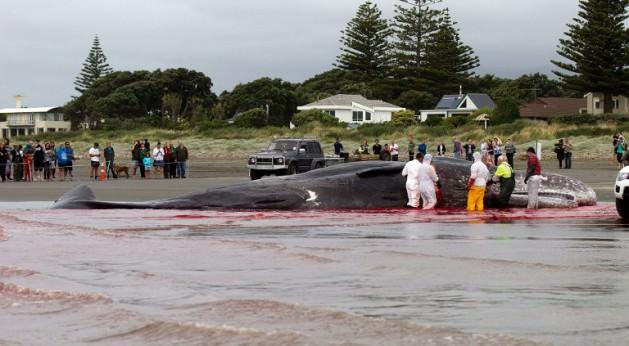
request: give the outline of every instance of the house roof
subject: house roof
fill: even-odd
[[[63,107],[33,107],[31,108],[25,107],[23,108],[10,108],[0,109],[0,114],[8,114],[29,113],[47,113],[52,111],[55,110],[61,111]]]
[[[538,98],[533,101],[520,106],[520,116],[524,118],[551,118],[577,114],[588,106],[586,99],[578,98],[545,97],[547,98]]]
[[[436,109],[450,109],[450,110],[459,108],[463,100],[468,96],[474,104],[479,108],[485,108],[494,109],[496,105],[489,95],[482,93],[467,93],[469,94],[457,95],[444,95],[439,102],[435,108]]]
[[[403,108],[381,100],[370,100],[360,95],[339,94],[308,104],[302,107],[332,106],[351,107],[353,103],[355,103],[371,108]]]

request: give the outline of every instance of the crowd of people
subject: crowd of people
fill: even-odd
[[[499,158],[504,154],[509,165],[514,166],[514,158],[517,151],[515,144],[509,137],[504,145],[500,138],[494,136],[494,138],[481,141],[478,148],[480,151],[482,161],[495,166],[499,166]],[[396,161],[400,160],[400,147],[394,140],[381,146],[380,139],[376,139],[374,144],[370,145],[367,139],[364,139],[355,153],[362,155],[377,155],[380,160],[389,161]],[[473,156],[477,149],[477,145],[469,138],[464,144],[455,137],[452,143],[452,156],[457,159],[464,159],[468,161],[474,161]],[[427,154],[429,150],[427,144],[424,142],[415,143],[413,136],[409,136],[407,148],[408,150],[408,161],[414,161],[416,153]],[[440,143],[435,148],[434,155],[441,157],[445,156],[449,154],[447,147],[444,143]],[[344,148],[338,137],[334,145],[334,151],[336,155],[344,155]]]
[[[137,139],[130,150],[131,162],[130,166],[121,162],[125,162],[119,158],[110,142],[101,150],[99,143],[95,143],[86,153],[76,152],[69,142],[65,142],[57,146],[54,141],[48,141],[32,140],[24,145],[12,145],[6,138],[0,146],[0,179],[3,183],[8,180],[29,182],[46,181],[61,181],[73,179],[77,169],[88,166],[90,179],[117,179],[123,172],[127,178],[134,177],[142,179],[148,179],[161,177],[165,179],[186,178],[188,155],[188,148],[182,142],[177,145],[159,142],[152,150],[148,140],[141,141]],[[82,165],[75,163],[82,158],[89,159],[89,164]]]

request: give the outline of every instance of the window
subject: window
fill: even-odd
[[[370,112],[366,112],[365,115],[365,119],[366,121],[370,121],[371,119],[371,114]]]
[[[594,104],[594,108],[596,109],[600,109],[600,101],[595,101]]]
[[[614,109],[618,109],[620,108],[620,104],[619,99],[615,99],[613,100],[614,108]]]
[[[467,108],[467,100],[468,99],[464,100],[461,104],[459,108],[463,109]]]
[[[47,128],[46,131],[49,132],[56,132],[56,129],[54,128]]]
[[[309,142],[307,145],[307,152],[309,153],[316,154],[320,154],[321,152],[319,146],[315,143]]]
[[[59,127],[58,132],[63,132],[67,129],[63,128],[60,128]]]
[[[363,111],[353,111],[352,114],[352,121],[355,122],[362,122],[363,120]]]
[[[335,110],[328,110],[326,111],[325,112],[332,116],[335,116]]]
[[[37,128],[37,133],[39,134],[44,133],[44,128]]]

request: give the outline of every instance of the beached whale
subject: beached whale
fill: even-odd
[[[91,189],[84,185],[67,192],[54,203],[53,208],[62,209],[233,209],[274,209],[278,210],[301,209],[361,209],[400,208],[405,207],[407,200],[405,185],[405,177],[400,176],[405,163],[399,162],[366,161],[342,164],[297,175],[276,177],[211,189],[203,192],[144,202],[119,202],[97,201]],[[596,205],[596,194],[590,187],[576,179],[556,174],[547,174],[548,180],[541,184],[539,206],[543,208],[557,208]],[[466,207],[467,191],[467,181],[470,174],[470,162],[446,158],[435,158],[434,163],[441,182],[443,199],[442,208],[462,208]],[[516,187],[510,202],[512,207],[524,207],[527,203],[526,186],[523,181],[523,172],[516,172]],[[486,194],[485,202],[488,207],[497,205],[498,193],[498,186],[491,186]]]

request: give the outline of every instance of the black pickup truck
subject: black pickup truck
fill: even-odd
[[[311,139],[281,139],[273,141],[269,147],[265,150],[250,156],[248,160],[249,175],[252,180],[256,180],[266,175],[279,175],[296,174],[309,171],[315,169],[322,168],[332,164],[342,162],[341,158],[326,157],[323,152],[319,141]]]

